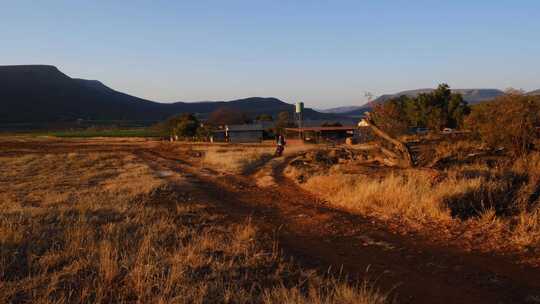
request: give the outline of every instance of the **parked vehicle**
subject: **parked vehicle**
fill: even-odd
[[[450,134],[454,132],[454,129],[450,128],[444,128],[442,131],[442,133],[446,134]]]

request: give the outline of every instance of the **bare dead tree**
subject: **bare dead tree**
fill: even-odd
[[[396,151],[392,151],[381,146],[380,148],[381,152],[389,159],[385,163],[389,164],[394,164],[401,167],[413,167],[414,163],[410,152],[407,146],[402,142],[395,138],[394,138],[384,131],[377,126],[369,114],[368,112],[364,120],[368,125],[376,136],[377,136],[390,144]]]

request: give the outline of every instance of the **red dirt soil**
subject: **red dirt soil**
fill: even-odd
[[[190,178],[215,206],[235,220],[241,221],[249,217],[264,233],[275,235],[283,252],[305,266],[319,270],[346,274],[350,280],[370,278],[384,291],[389,289],[400,303],[540,303],[540,270],[515,263],[507,257],[475,253],[468,253],[453,247],[433,243],[415,235],[402,236],[393,233],[381,222],[324,206],[324,202],[301,189],[292,181],[283,176],[284,163],[273,171],[277,186],[268,188],[257,187],[252,175],[231,175],[221,174],[201,167],[195,155],[189,153],[190,149],[179,149],[179,145],[142,142],[87,144],[75,141],[40,142],[26,143],[0,141],[0,155],[19,155],[23,153],[47,153],[125,151],[136,155],[154,169],[179,172]]]

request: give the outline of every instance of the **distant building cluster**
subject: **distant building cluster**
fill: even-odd
[[[355,142],[362,142],[370,139],[369,125],[361,122],[358,123],[353,120],[325,121],[308,120],[303,122],[303,127],[286,127],[277,132],[275,123],[270,121],[258,121],[252,124],[232,125],[225,125],[218,129],[212,131],[210,138],[211,142],[250,143],[261,142],[266,139],[273,139],[279,131],[289,139],[298,139],[307,143],[336,143]]]

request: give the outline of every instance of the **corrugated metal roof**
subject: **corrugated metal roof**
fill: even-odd
[[[226,130],[230,132],[231,131],[235,132],[236,131],[263,131],[264,129],[262,124],[246,124],[244,125],[230,125],[226,126]]]
[[[355,126],[329,126],[327,127],[313,127],[293,128],[285,128],[285,130],[298,132],[301,131],[345,131],[357,129],[357,127]]]

